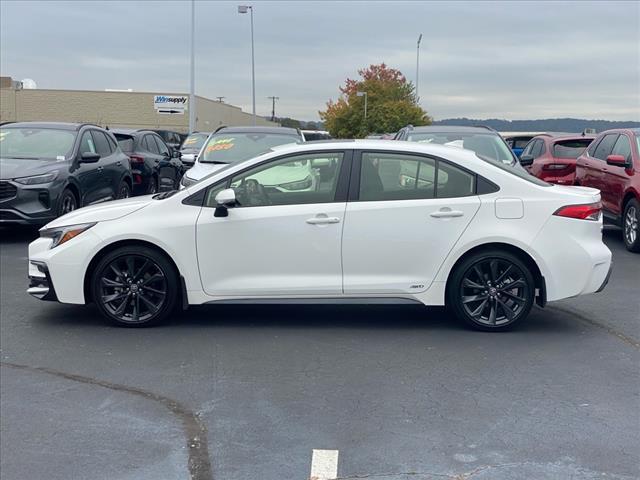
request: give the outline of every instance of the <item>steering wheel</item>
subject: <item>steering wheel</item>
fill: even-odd
[[[245,206],[271,205],[272,203],[263,185],[261,185],[256,179],[243,179],[240,185],[240,188],[243,193],[243,198]]]

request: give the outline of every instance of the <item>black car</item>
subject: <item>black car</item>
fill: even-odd
[[[409,125],[399,130],[393,140],[403,140],[423,143],[438,144],[462,148],[474,151],[477,155],[482,156],[511,165],[519,164],[516,156],[498,132],[486,126],[451,126],[447,125],[429,126],[413,126]]]
[[[158,134],[152,131],[144,130],[135,131],[129,130],[112,130],[123,152],[130,158],[133,178],[133,195],[152,194],[162,190],[170,190],[177,189],[183,173],[183,165],[179,158],[179,152],[169,148]]]
[[[88,124],[20,122],[5,125],[0,128],[0,224],[10,223],[25,224],[44,224],[59,216],[83,206],[129,196],[132,188],[132,178],[129,159],[121,150],[111,133],[97,126]]]
[[[179,151],[184,139],[187,137],[178,132],[168,130],[156,129],[149,129],[158,134],[172,151]]]
[[[208,138],[211,133],[197,132],[192,132],[183,142],[180,149],[181,159],[186,168],[192,167],[200,150]]]

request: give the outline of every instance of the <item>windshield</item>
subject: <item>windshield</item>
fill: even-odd
[[[556,142],[553,147],[553,156],[557,158],[566,158],[575,159],[589,146],[593,139],[589,138],[590,139],[580,139],[564,140]]]
[[[255,157],[269,150],[275,146],[296,142],[300,140],[298,136],[276,134],[254,133],[221,133],[213,136],[209,139],[199,162],[204,163],[235,163]]]
[[[0,156],[21,159],[58,159],[62,160],[67,158],[71,155],[76,135],[76,131],[35,128],[19,127],[17,128],[0,128]]]
[[[193,133],[186,138],[181,146],[181,150],[199,150],[208,138],[208,134],[204,133]]]
[[[458,147],[474,151],[478,156],[489,159],[496,160],[508,165],[516,164],[516,161],[511,151],[503,140],[497,134],[477,133],[464,133],[426,132],[422,133],[418,132],[410,132],[406,140],[421,143],[430,143]]]

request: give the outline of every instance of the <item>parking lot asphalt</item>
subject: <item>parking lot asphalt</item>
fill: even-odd
[[[27,245],[36,231],[0,228],[0,477],[4,479],[177,479],[272,480],[309,478],[313,449],[338,450],[338,478],[413,479],[635,479],[640,477],[640,256],[625,252],[618,230],[605,230],[605,240],[613,252],[615,265],[608,289],[600,294],[562,301],[534,311],[526,323],[507,333],[479,333],[458,326],[443,310],[406,306],[212,306],[192,308],[165,326],[151,329],[124,329],[106,326],[94,308],[41,302],[26,295]]]

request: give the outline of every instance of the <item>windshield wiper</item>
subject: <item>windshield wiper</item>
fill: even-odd
[[[42,158],[37,157],[28,157],[9,155],[1,155],[4,156],[6,158],[18,159],[22,159],[26,160],[29,159],[38,160]]]

